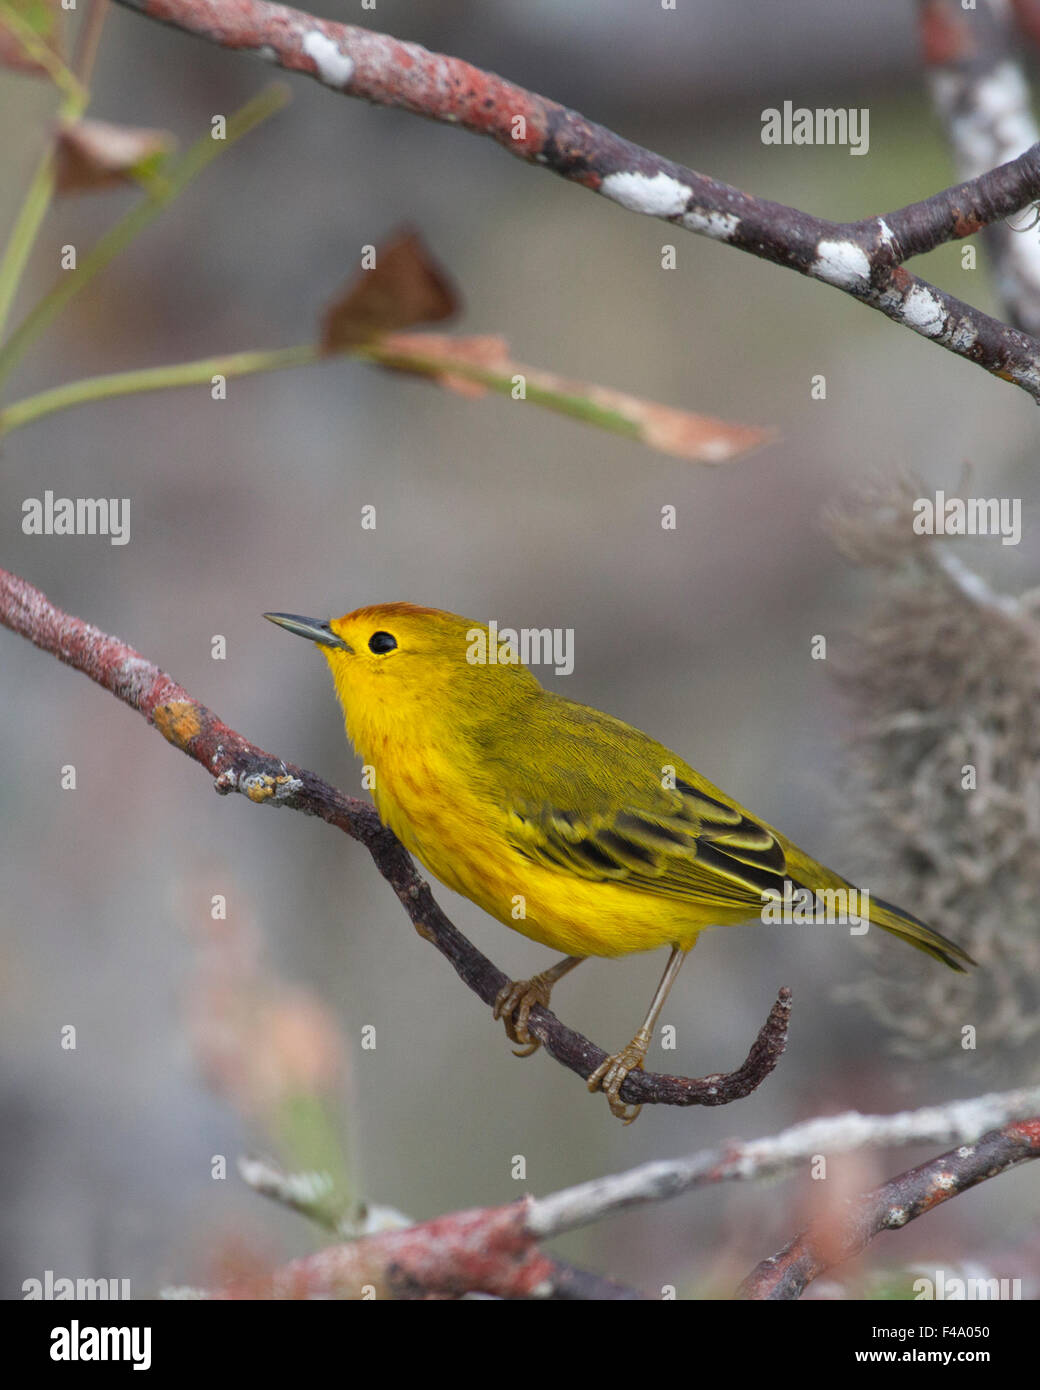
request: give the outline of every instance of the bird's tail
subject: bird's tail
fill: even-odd
[[[869,919],[871,923],[893,934],[955,970],[963,973],[967,966],[973,966],[977,964],[970,955],[957,945],[910,914],[884,900],[871,895],[869,899]]]

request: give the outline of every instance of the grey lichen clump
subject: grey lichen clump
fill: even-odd
[[[976,959],[980,968],[964,976],[913,964],[875,941],[871,978],[842,992],[863,1002],[891,1031],[895,1050],[909,1056],[945,1055],[971,1070],[1016,1058],[1032,1075],[1040,1070],[1036,1041],[1040,1034],[1040,590],[1013,599],[996,593],[961,558],[966,552],[973,560],[1006,555],[995,541],[916,535],[911,524],[921,485],[904,480],[868,487],[851,506],[830,514],[831,530],[846,556],[876,571],[879,600],[852,639],[841,672],[855,711],[854,765],[848,804],[856,808],[856,832],[889,896],[956,941]]]

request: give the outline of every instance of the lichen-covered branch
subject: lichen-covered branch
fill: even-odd
[[[749,1141],[737,1141],[681,1159],[651,1162],[625,1172],[588,1182],[533,1202],[527,1214],[527,1229],[544,1239],[584,1225],[625,1208],[665,1199],[697,1187],[728,1181],[775,1177],[807,1163],[817,1155],[916,1143],[970,1143],[995,1126],[1040,1115],[1040,1085],[889,1115],[864,1115],[853,1112],[806,1121],[770,1137]]]
[[[321,818],[363,844],[396,894],[417,931],[448,959],[459,976],[490,1008],[509,981],[446,917],[400,842],[380,821],[372,805],[341,793],[314,774],[267,753],[238,734],[153,663],[119,639],[53,606],[43,593],[18,577],[0,568],[0,623],[84,674],[144,716],[168,741],[208,770],[219,793],[242,793],[255,803],[283,806]],[[785,1049],[791,994],[783,988],[743,1065],[732,1073],[690,1078],[633,1070],[620,1090],[621,1099],[630,1104],[723,1105],[750,1094],[772,1072]],[[607,1058],[606,1052],[565,1025],[548,1010],[537,1004],[530,1014],[529,1030],[557,1061],[586,1080]]]
[[[254,1191],[302,1215],[320,1227],[343,1239],[352,1239],[392,1229],[406,1229],[413,1222],[394,1208],[352,1201],[339,1192],[330,1173],[323,1171],[286,1172],[271,1159],[244,1155],[238,1161],[239,1175]]]
[[[812,1120],[765,1139],[738,1141],[681,1159],[649,1163],[540,1198],[527,1198],[507,1206],[456,1212],[400,1230],[379,1232],[305,1256],[259,1279],[238,1282],[218,1292],[222,1298],[267,1298],[458,1297],[469,1291],[505,1298],[637,1299],[646,1296],[559,1263],[539,1249],[540,1242],[637,1205],[668,1199],[691,1189],[729,1181],[777,1177],[821,1154],[892,1145],[957,1141],[961,1147],[899,1177],[848,1206],[850,1215],[838,1245],[812,1228],[755,1271],[740,1289],[742,1298],[794,1297],[825,1267],[856,1252],[881,1229],[894,1229],[962,1191],[1040,1153],[1040,1120],[1026,1117],[1040,1113],[1040,1086],[891,1115],[866,1116],[854,1113]],[[299,1195],[265,1174],[262,1188],[299,1209]]]
[[[490,137],[515,156],[578,183],[628,209],[711,238],[832,285],[946,349],[1021,387],[1040,402],[1040,340],[989,316],[905,270],[903,262],[948,241],[966,237],[1023,208],[1040,196],[1040,145],[970,181],[890,213],[847,224],[834,223],[743,192],[643,148],[566,107],[465,62],[377,32],[324,19],[264,0],[117,0],[121,5],[230,49],[250,52],[291,71],[303,72],[342,94],[409,111]]]
[[[896,1230],[951,1198],[1026,1161],[1040,1157],[1040,1119],[1034,1118],[1007,1124],[984,1135],[977,1142],[961,1146],[894,1177],[873,1190],[843,1203],[841,1212],[831,1213],[801,1232],[778,1253],[759,1264],[740,1287],[737,1297],[752,1300],[791,1300],[799,1298],[811,1281],[835,1266],[862,1252],[874,1237],[886,1230]]]
[[[221,1291],[221,1297],[362,1297],[362,1290],[396,1298],[455,1297],[462,1293],[482,1292],[503,1297],[539,1296],[551,1299],[638,1300],[647,1295],[554,1258],[542,1256],[538,1265],[530,1266],[526,1256],[535,1254],[533,1237],[512,1242],[501,1240],[502,1229],[514,1220],[518,1206],[453,1214],[434,1223],[414,1223],[392,1208],[370,1206],[346,1215],[323,1174],[287,1174],[269,1160],[250,1158],[239,1160],[240,1175],[254,1190],[298,1212],[351,1244],[299,1261],[267,1278]],[[486,1247],[479,1265],[474,1255],[482,1240]],[[406,1237],[380,1241],[379,1236],[409,1232]],[[537,1270],[538,1282],[531,1284],[531,1267]]]
[[[933,102],[943,120],[960,175],[971,180],[994,167],[1016,158],[1040,141],[1040,134],[1032,110],[1030,90],[1018,54],[1011,14],[1006,4],[980,0],[978,7],[967,11],[958,0],[919,0],[919,24]],[[1040,238],[1027,222],[1019,232],[1002,220],[984,228],[984,239],[995,270],[998,290],[1013,324],[1035,335],[1040,331]]]
[[[650,1296],[570,1265],[541,1251],[525,1223],[528,1202],[520,1201],[506,1206],[455,1212],[399,1230],[387,1231],[329,1247],[291,1262],[265,1276],[239,1280],[206,1296],[221,1299],[455,1299],[474,1292],[508,1300],[527,1299],[600,1301],[639,1300]]]

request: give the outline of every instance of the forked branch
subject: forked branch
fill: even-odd
[[[810,1230],[753,1272],[737,1296],[748,1298],[795,1298],[816,1274],[857,1252],[881,1229],[896,1229],[945,1200],[1040,1153],[1040,1120],[1040,1086],[888,1115],[847,1114],[810,1120],[769,1137],[731,1143],[677,1159],[651,1162],[539,1198],[529,1198],[503,1206],[455,1212],[401,1229],[371,1234],[309,1254],[255,1280],[241,1281],[220,1291],[223,1298],[272,1298],[455,1297],[474,1290],[503,1298],[638,1298],[647,1296],[562,1265],[539,1248],[541,1242],[628,1209],[727,1182],[774,1178],[799,1170],[817,1155],[924,1142],[957,1142],[962,1146],[848,1203],[849,1220]],[[294,1194],[288,1204],[300,1209]]]
[[[288,70],[306,73],[341,94],[401,109],[492,138],[516,157],[548,169],[629,209],[726,244],[834,286],[914,332],[1018,386],[1040,401],[1040,340],[994,318],[906,271],[903,263],[942,244],[967,237],[1040,199],[1040,144],[966,182],[899,209],[852,223],[835,223],[741,191],[648,150],[556,102],[460,60],[378,32],[325,19],[264,0],[117,0],[120,5],[229,49],[251,52]]]

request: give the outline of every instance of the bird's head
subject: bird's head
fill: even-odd
[[[498,659],[499,643],[486,625],[440,610],[398,602],[364,607],[337,619],[321,620],[280,613],[264,614],[270,621],[317,644],[329,664],[352,742],[362,751],[402,740],[408,727],[426,728],[432,738],[440,730],[477,725],[541,688],[526,666]]]

